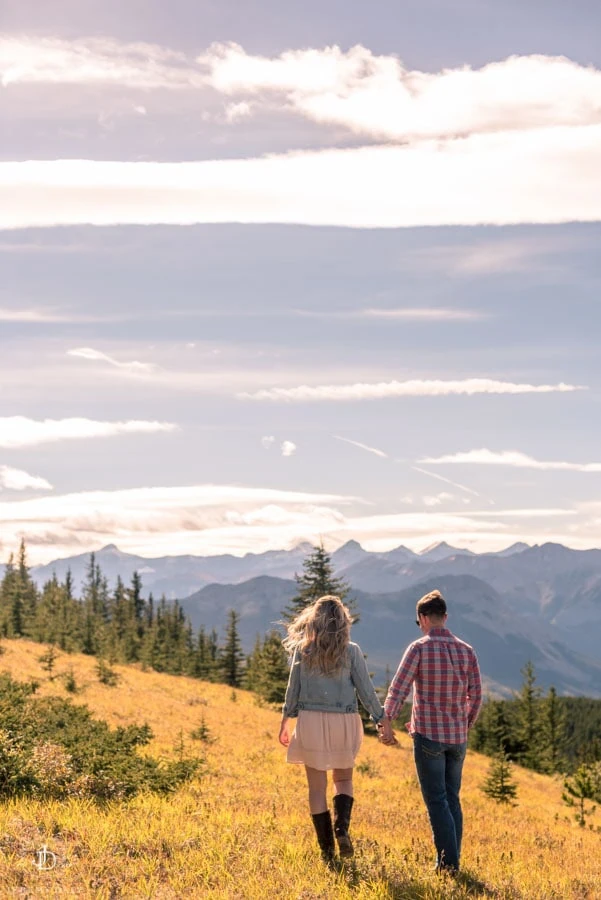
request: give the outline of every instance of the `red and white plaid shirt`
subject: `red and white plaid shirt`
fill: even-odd
[[[411,734],[417,733],[432,740],[444,743],[457,744],[467,742],[467,733],[476,720],[482,703],[482,690],[480,672],[476,654],[472,647],[456,637],[446,628],[432,627],[428,634],[409,645],[402,659],[388,692],[384,707],[386,715],[393,719],[397,716],[413,684],[414,688],[411,722],[406,724]]]

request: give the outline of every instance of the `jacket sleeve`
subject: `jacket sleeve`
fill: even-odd
[[[295,650],[292,659],[288,683],[282,712],[284,717],[291,718],[296,718],[298,715],[298,706],[300,691],[300,661],[298,657],[298,650]]]
[[[351,679],[362,704],[377,724],[384,716],[384,710],[377,696],[370,676],[364,656],[359,646],[355,644],[350,646],[351,656]]]

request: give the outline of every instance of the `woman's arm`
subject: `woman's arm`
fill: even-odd
[[[384,715],[384,710],[376,694],[363,654],[358,644],[350,645],[351,655],[351,679],[359,697],[363,705],[370,714],[373,720],[378,724]]]

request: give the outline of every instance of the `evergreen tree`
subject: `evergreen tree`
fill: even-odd
[[[541,751],[542,769],[550,773],[565,771],[566,725],[566,717],[565,710],[560,702],[554,687],[550,688],[541,705]]]
[[[517,786],[511,777],[511,764],[505,752],[501,748],[493,758],[489,767],[488,775],[482,786],[483,792],[492,799],[501,804],[512,804],[516,797],[517,791]]]
[[[581,764],[572,777],[565,779],[563,787],[562,798],[568,806],[575,808],[575,819],[580,826],[584,827],[586,823],[586,817],[595,813],[596,805],[588,806],[586,801],[601,800],[601,774],[598,765]]]
[[[249,686],[265,703],[274,704],[281,704],[284,700],[289,674],[288,658],[282,644],[282,637],[277,631],[273,630],[264,636],[263,644],[258,637],[248,665],[250,675],[246,682]]]
[[[539,771],[544,767],[540,751],[541,711],[541,690],[535,685],[536,677],[532,662],[528,661],[520,671],[524,679],[520,690],[516,697],[517,705],[517,735],[521,746],[518,755],[518,762],[527,767]]]
[[[220,667],[224,682],[232,687],[238,687],[242,684],[243,666],[245,656],[242,650],[238,629],[239,614],[233,609],[228,612],[228,621],[225,642],[220,654]]]
[[[282,613],[284,620],[288,622],[293,621],[300,612],[316,600],[325,595],[336,595],[343,601],[350,592],[350,586],[343,580],[334,577],[331,558],[324,548],[322,543],[318,546],[314,546],[312,552],[303,560],[303,571],[301,575],[296,574],[295,579],[299,587],[298,594],[291,599],[289,606],[284,609]],[[352,601],[349,607],[354,612]]]

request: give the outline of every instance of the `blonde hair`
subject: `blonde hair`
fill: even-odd
[[[303,610],[287,627],[287,636],[283,641],[284,648],[290,653],[298,651],[304,664],[310,669],[318,671],[327,676],[335,674],[343,667],[347,657],[352,619],[348,609],[336,595],[324,595]]]

